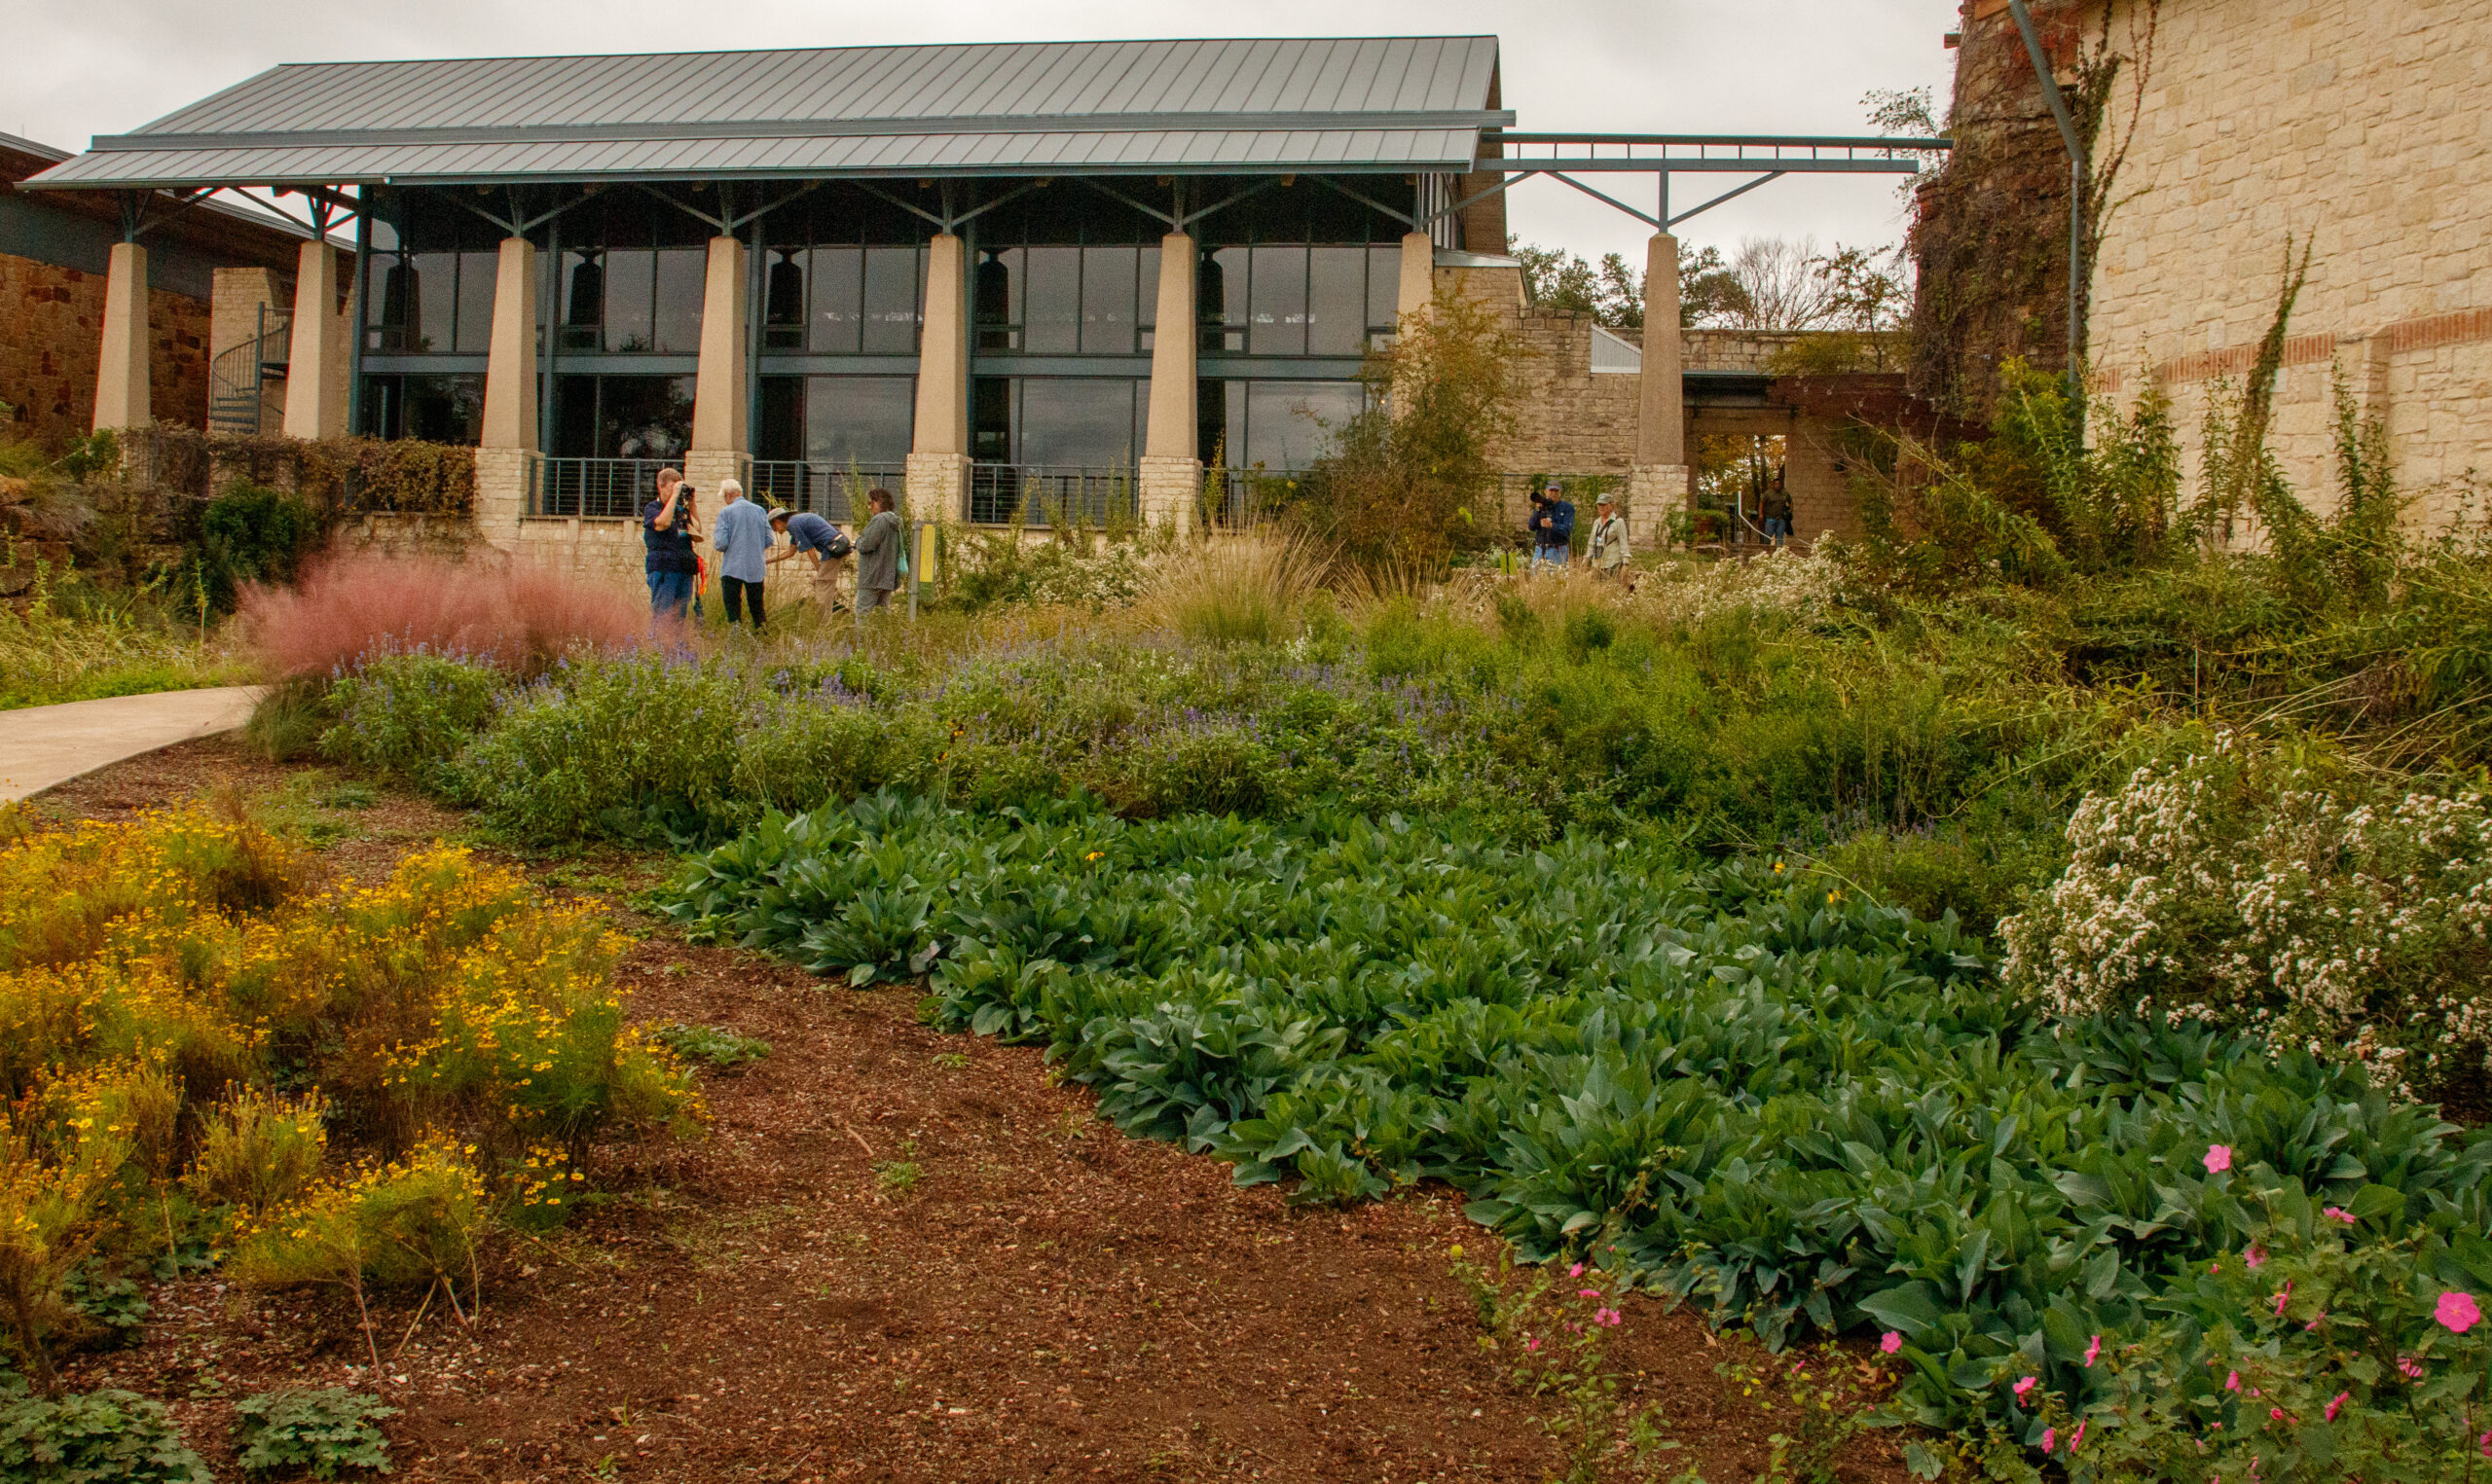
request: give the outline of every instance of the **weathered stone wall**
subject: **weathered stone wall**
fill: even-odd
[[[92,426],[98,375],[105,282],[103,275],[0,253],[0,399],[13,405],[9,425],[14,432],[49,445],[86,434]],[[186,295],[154,288],[149,293],[151,347],[150,398],[155,418],[196,426],[205,425],[209,306]]]
[[[2113,217],[2096,270],[2091,324],[2094,358],[2120,387],[2133,388],[2141,370],[2159,376],[2177,399],[2184,439],[2194,453],[2197,422],[2218,379],[2246,374],[2276,305],[2287,237],[2315,240],[2309,279],[2294,315],[2272,444],[2304,498],[2324,506],[2332,495],[2330,366],[2341,364],[2367,405],[2385,414],[2400,473],[2409,489],[2442,486],[2416,513],[2429,522],[2452,512],[2455,480],[2471,469],[2492,470],[2492,0],[2417,0],[2389,7],[2347,0],[2163,0],[2159,41],[2122,190],[2137,193]],[[2120,0],[2111,23],[2125,25],[2143,0]],[[2115,99],[2115,126],[2128,109],[2125,91]]]

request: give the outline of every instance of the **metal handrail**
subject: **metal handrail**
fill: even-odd
[[[866,493],[876,487],[890,490],[898,499],[905,499],[906,480],[904,463],[838,464],[824,462],[755,459],[751,462],[747,487],[751,497],[766,505],[812,512],[835,523],[849,523],[865,504]]]
[[[656,494],[658,472],[674,465],[668,459],[538,456],[530,460],[527,508],[530,515],[635,519]]]
[[[1244,529],[1270,518],[1296,493],[1307,471],[1300,470],[1268,470],[1259,467],[1236,469],[1215,467],[1207,471],[1203,516],[1207,524],[1219,528]]]
[[[967,518],[971,524],[1046,526],[1061,525],[1108,525],[1139,521],[1139,479],[1130,466],[1088,467],[980,462],[971,464]]]

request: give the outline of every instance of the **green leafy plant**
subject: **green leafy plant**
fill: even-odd
[[[334,1480],[347,1468],[390,1472],[387,1439],[377,1424],[398,1411],[382,1404],[377,1396],[329,1388],[256,1394],[236,1403],[234,1432],[239,1466],[249,1473],[305,1470],[315,1479]]]
[[[212,1484],[213,1476],[203,1461],[185,1444],[162,1404],[124,1391],[110,1390],[53,1398],[22,1398],[0,1404],[0,1480],[40,1484]]]
[[[769,1056],[772,1048],[767,1040],[743,1034],[723,1026],[675,1024],[659,1028],[654,1033],[657,1040],[681,1057],[724,1070]]]

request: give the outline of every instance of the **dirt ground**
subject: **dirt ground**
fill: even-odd
[[[1224,1164],[1114,1132],[1080,1088],[1053,1084],[1040,1052],[925,1029],[907,989],[858,994],[750,953],[685,946],[623,904],[666,868],[662,857],[612,855],[528,864],[549,890],[604,896],[639,941],[618,971],[638,1018],[728,1027],[771,1043],[766,1059],[703,1078],[714,1124],[697,1142],[613,1151],[593,1173],[602,1193],[565,1234],[497,1243],[475,1322],[402,1302],[377,1313],[396,1477],[412,1481],[1055,1480],[1541,1481],[1564,1466],[1540,1421],[1557,1403],[1518,1390],[1481,1343],[1472,1301],[1448,1268],[1450,1244],[1486,1245],[1445,1190],[1346,1212],[1292,1211],[1277,1188],[1236,1189]],[[72,1362],[73,1387],[122,1386],[170,1402],[194,1446],[230,1471],[225,1433],[236,1398],[285,1385],[374,1387],[351,1301],[330,1293],[244,1295],[206,1274],[156,1285],[143,1346]],[[408,850],[463,829],[458,814],[317,770],[275,767],[216,739],[122,764],[55,789],[37,803],[59,817],[117,817],[215,788],[273,798],[347,876],[377,876]],[[1659,1403],[1677,1441],[1660,1477],[1693,1466],[1714,1484],[1759,1478],[1792,1412],[1722,1366],[1778,1374],[1782,1363],[1655,1301],[1635,1300],[1612,1349],[1626,1405]],[[1836,1471],[1849,1484],[1903,1480],[1896,1439],[1877,1431],[1847,1444]]]

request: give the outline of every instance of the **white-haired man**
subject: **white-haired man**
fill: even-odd
[[[743,607],[749,602],[754,631],[759,633],[764,624],[763,587],[769,552],[775,541],[769,514],[745,497],[740,482],[729,478],[720,483],[723,505],[714,519],[713,545],[717,554],[727,625],[733,627],[741,621]]]

